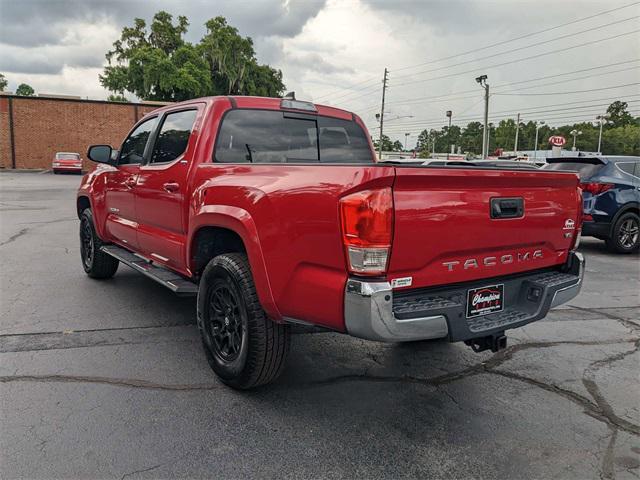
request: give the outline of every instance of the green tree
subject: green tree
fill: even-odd
[[[0,75],[0,91],[4,91],[8,84],[8,82],[5,77],[1,72]]]
[[[403,151],[403,146],[401,142],[396,140],[395,142],[390,139],[387,135],[382,135],[382,151]],[[374,139],[372,138],[375,150],[378,151],[379,149],[379,139]]]
[[[115,94],[111,94],[107,97],[107,101],[113,102],[128,103],[129,103],[129,100],[123,95]]]
[[[482,123],[478,122],[471,122],[462,130],[459,142],[463,152],[475,154],[481,154],[483,141],[482,137],[484,129]]]
[[[35,92],[33,88],[30,85],[23,83],[17,87],[16,91],[16,95],[23,96],[33,96]]]
[[[185,16],[180,16],[175,24],[171,15],[163,11],[154,14],[153,20],[149,29],[143,19],[135,18],[133,27],[125,27],[122,31],[120,39],[113,43],[113,49],[106,54],[109,65],[105,67],[100,79],[101,84],[109,90],[123,95],[126,90],[145,100],[172,101],[180,101],[209,94],[211,90],[211,86],[206,63],[194,46],[184,41],[183,36],[187,30],[188,22]]]
[[[223,17],[217,17],[206,22],[207,31],[200,43],[194,45],[183,40],[189,25],[187,17],[179,16],[176,22],[169,13],[162,11],[155,14],[149,28],[143,19],[135,18],[133,26],[123,28],[120,39],[114,42],[113,47],[106,55],[108,62],[99,80],[105,88],[122,96],[127,91],[144,100],[179,101],[202,96],[224,94],[242,94],[280,96],[284,91],[281,72],[266,65],[259,65],[256,60],[252,39],[241,37],[235,28],[227,24]]]
[[[609,120],[614,127],[618,127],[632,124],[634,121],[632,115],[627,111],[628,106],[628,102],[618,101],[614,101],[607,109],[607,113]]]
[[[496,148],[501,148],[508,151],[512,151],[514,147],[515,138],[516,124],[515,120],[511,119],[507,119],[505,120],[501,120],[495,130],[495,135],[493,136],[495,143]]]

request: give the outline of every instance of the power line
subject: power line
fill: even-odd
[[[493,112],[491,116],[502,114],[508,114],[515,115],[518,113],[522,113],[526,116],[534,114],[546,114],[550,112],[563,112],[581,109],[591,109],[603,107],[608,107],[611,103],[600,103],[596,104],[593,104],[569,107],[547,109],[546,107],[552,107],[561,106],[564,104],[558,104],[525,108],[518,108]],[[396,126],[404,126],[417,124],[421,124],[427,122],[439,122],[443,120],[439,118],[427,118],[427,119],[408,121]],[[477,118],[477,114],[465,116],[461,114],[455,117],[458,120],[464,120]],[[640,102],[640,99],[626,101],[627,104],[631,103]],[[610,99],[602,99],[606,101]],[[640,95],[635,95],[636,97]]]
[[[530,86],[514,90],[510,90],[515,92],[548,86],[550,86],[567,83],[599,77],[632,70],[638,70],[640,73],[640,67],[637,66],[624,69],[621,69],[609,72],[605,72],[598,74],[591,75],[587,77],[577,78],[573,79],[569,79],[548,83]],[[494,93],[500,93],[499,91]]]
[[[526,34],[485,46],[476,48],[468,51],[437,59],[419,64],[410,65],[394,69],[394,71],[399,71],[431,64],[484,50],[512,42],[550,31],[573,24],[578,23],[610,13],[631,7],[639,4],[640,2],[635,2],[620,7],[600,12],[596,14],[574,20],[569,22]]]
[[[466,71],[453,73],[441,76],[401,83],[394,86],[401,86],[441,79],[448,78],[465,74],[477,72],[481,70],[485,71],[489,69],[499,67],[549,55],[574,49],[618,38],[640,32],[640,28],[632,31],[626,32],[608,37],[594,40],[576,45],[538,54],[520,58],[484,67],[479,67]]]
[[[577,70],[525,80],[497,85],[493,87],[498,89],[503,87],[531,82],[546,79],[581,73],[630,63],[635,63],[640,62],[640,59],[635,59],[603,65]],[[403,99],[396,101],[386,102],[390,105],[400,105],[407,104],[422,103],[425,101],[469,93],[478,91],[474,88],[473,90],[461,91],[443,95],[424,97],[418,97],[411,99]],[[633,68],[619,70],[611,72],[605,72],[587,77],[581,77],[574,79],[567,80],[566,82],[571,81],[583,80],[589,78],[611,74],[638,68],[640,67],[631,67]],[[536,85],[528,88],[534,88],[541,85]],[[371,106],[366,106],[362,110],[369,108]],[[456,97],[459,98],[471,98],[469,97]],[[370,105],[373,107],[378,105]]]
[[[603,15],[622,10],[638,5],[640,2],[636,2],[607,10],[585,17],[544,29],[505,40],[481,47],[426,62],[399,67],[394,71],[401,71],[436,63],[466,55],[491,48],[520,40],[551,31],[598,17]],[[352,90],[353,87],[363,85],[367,83],[379,80],[377,77],[372,77],[345,87],[341,87],[337,89],[321,95],[316,98],[318,100],[329,97],[335,93],[347,90]]]
[[[518,113],[522,113],[523,118],[536,119],[545,120],[543,119],[566,118],[573,116],[584,116],[589,115],[594,116],[602,112],[602,106],[607,106],[610,104],[600,104],[596,105],[590,105],[565,109],[544,110],[527,112],[515,111],[494,112],[490,117],[491,120],[496,120],[512,118]],[[440,119],[433,118],[422,121],[411,122],[400,125],[395,125],[389,128],[392,133],[396,130],[400,132],[410,128],[416,128],[422,126],[433,126],[442,125],[444,122]],[[457,120],[469,123],[476,121],[480,122],[483,120],[477,115],[463,117],[458,117]],[[581,111],[571,114],[571,110],[587,108],[590,111]],[[640,102],[640,99],[626,102],[627,104]]]
[[[631,21],[640,18],[640,16],[635,16],[597,26],[578,32],[564,35],[547,40],[528,45],[523,46],[502,52],[500,52],[454,64],[440,67],[397,77],[395,78],[400,79],[437,71],[476,62],[519,51],[531,48],[578,35],[585,33],[590,33],[596,30],[608,27],[614,25]]]
[[[342,87],[337,90],[321,95],[316,98],[320,99],[326,97],[328,97],[340,91],[347,90],[351,90],[356,86],[360,85],[374,81],[378,81],[380,79],[377,77],[372,77],[368,79],[360,82],[355,83],[348,87]]]
[[[535,93],[494,93],[494,95],[507,96],[535,96],[556,95],[560,95],[581,93],[585,93],[589,92],[607,90],[617,88],[624,88],[630,86],[640,85],[640,82],[636,82],[634,83],[627,84],[598,88],[594,89],[580,90],[565,92],[557,92]]]

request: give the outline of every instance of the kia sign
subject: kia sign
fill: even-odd
[[[549,142],[552,146],[557,147],[561,147],[565,145],[566,144],[566,140],[564,137],[560,136],[552,136],[549,138]]]

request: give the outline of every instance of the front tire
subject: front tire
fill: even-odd
[[[92,213],[90,209],[86,209],[81,213],[80,232],[80,249],[83,268],[89,277],[97,279],[105,279],[113,277],[118,268],[119,261],[113,257],[101,251],[103,243],[97,235],[95,229]]]
[[[197,304],[198,327],[200,331],[206,356],[211,367],[223,383],[237,389],[248,389],[269,383],[280,375],[284,367],[290,344],[290,326],[275,323],[267,317],[259,302],[246,254],[232,253],[217,256],[209,262],[203,273],[200,283]]]
[[[632,253],[638,251],[640,244],[640,237],[639,233],[640,227],[640,217],[631,211],[620,216],[613,227],[611,237],[606,240],[607,248],[611,251],[617,253]]]

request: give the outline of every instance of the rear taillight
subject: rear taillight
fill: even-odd
[[[580,183],[580,187],[583,191],[591,193],[593,195],[598,195],[603,193],[613,188],[615,184],[608,183],[604,183],[591,182],[587,183]]]
[[[393,204],[392,191],[390,187],[378,189],[361,191],[347,196],[340,200],[340,210],[343,240],[348,264],[350,272],[362,275],[380,275],[386,272],[392,240],[393,222]]]

